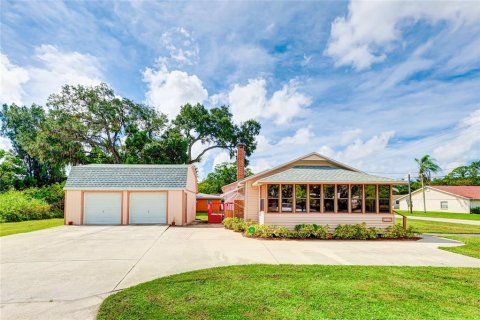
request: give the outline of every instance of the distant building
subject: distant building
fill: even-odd
[[[471,208],[480,207],[480,186],[426,186],[425,188],[426,210],[429,211],[465,213],[471,213]],[[421,188],[412,193],[412,202],[414,211],[424,211],[423,193]],[[408,194],[396,199],[399,203],[399,210],[409,210],[409,198]]]

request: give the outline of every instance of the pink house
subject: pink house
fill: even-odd
[[[392,208],[392,187],[407,182],[368,174],[317,153],[311,153],[273,168],[248,177],[244,177],[243,165],[244,161],[244,146],[240,144],[238,148],[238,181],[222,187],[225,203],[234,203],[236,215],[263,224],[284,226],[291,228],[298,224],[309,224],[328,225],[333,228],[340,224],[355,224],[364,222],[369,226],[381,228],[386,228],[394,224],[394,214]]]

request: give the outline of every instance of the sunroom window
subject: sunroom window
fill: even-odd
[[[363,194],[362,189],[362,185],[351,185],[351,212],[354,213],[361,213],[362,211]]]
[[[309,185],[309,208],[310,212],[320,212],[321,186],[322,185]]]
[[[295,185],[295,200],[296,204],[295,209],[296,212],[307,212],[307,185]]]
[[[282,212],[292,212],[293,210],[293,185],[289,184],[284,184],[286,185],[281,185],[282,193]]]
[[[268,211],[269,212],[279,212],[279,185],[268,185],[267,191]]]
[[[376,213],[376,185],[365,185],[365,211],[368,213]]]
[[[337,185],[337,212],[348,212],[348,185]]]
[[[323,186],[324,198],[324,208],[323,212],[334,212],[334,206],[335,190],[335,186],[333,185],[325,185]]]
[[[384,213],[389,213],[390,211],[390,186],[388,185],[379,185],[379,212]]]

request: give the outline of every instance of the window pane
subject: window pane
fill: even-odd
[[[368,199],[368,198],[375,199],[376,197],[376,186],[374,185],[366,185],[365,188],[365,198]]]
[[[379,199],[379,212],[384,213],[389,213],[390,211],[390,203],[389,199]]]
[[[319,185],[310,185],[310,198],[320,198],[320,194],[321,186]]]
[[[448,202],[446,201],[441,201],[441,209],[448,209]]]
[[[261,199],[260,202],[260,211],[264,211],[264,199]]]
[[[279,204],[278,199],[268,199],[268,212],[279,212]]]
[[[338,205],[337,212],[348,212],[348,199],[338,199]]]
[[[363,212],[362,211],[362,196],[363,198],[362,189],[362,185],[352,185],[351,188],[351,208],[352,212],[359,213]]]
[[[310,198],[310,212],[320,212],[320,199],[314,199]]]
[[[293,200],[290,198],[282,198],[282,212],[292,212],[292,206]]]
[[[302,198],[307,198],[307,186],[305,185],[295,185],[295,195],[297,199]]]
[[[390,198],[390,186],[388,185],[379,185],[379,198]]]
[[[282,185],[282,198],[293,198],[293,185]]]
[[[324,212],[334,212],[334,199],[324,199]]]
[[[348,199],[348,186],[346,185],[337,185],[337,197],[339,198]]]
[[[334,185],[324,185],[324,198],[327,199],[332,199],[334,198],[335,192]]]
[[[268,185],[268,198],[278,198],[279,196],[279,185]]]
[[[369,198],[365,199],[365,209],[367,213],[376,213],[376,200],[374,199],[367,199]]]
[[[303,199],[296,198],[296,212],[306,212],[307,210],[307,201],[304,197]]]

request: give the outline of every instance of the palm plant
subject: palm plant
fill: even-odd
[[[441,170],[435,159],[434,159],[429,155],[425,155],[419,159],[415,158],[416,163],[417,162],[419,169],[419,179],[421,180],[422,186],[423,196],[424,212],[426,212],[426,207],[425,190],[424,185],[430,183],[431,179],[432,173],[435,173]]]

